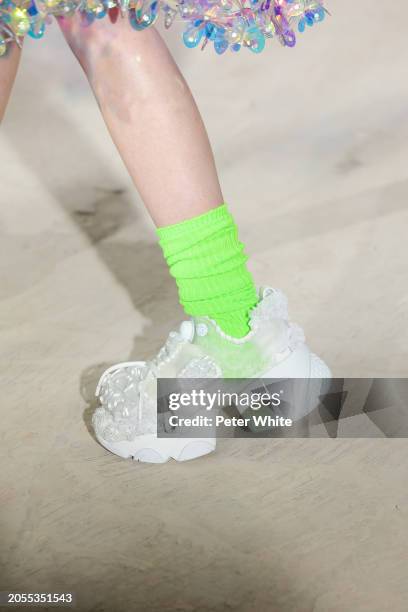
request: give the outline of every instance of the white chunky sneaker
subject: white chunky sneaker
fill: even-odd
[[[260,301],[250,314],[250,331],[245,337],[238,339],[226,335],[213,320],[206,317],[198,317],[183,322],[177,332],[171,332],[165,344],[153,360],[146,362],[128,362],[115,365],[104,372],[95,391],[101,403],[93,415],[93,425],[97,438],[102,445],[116,455],[145,462],[162,463],[172,458],[181,461],[196,458],[209,453],[215,449],[215,438],[157,438],[157,378],[252,378],[305,379],[305,384],[300,386],[301,397],[299,418],[314,408],[321,389],[321,379],[329,379],[331,375],[329,368],[307,348],[302,330],[288,320],[287,300],[280,291],[269,288],[261,288],[259,292]]]

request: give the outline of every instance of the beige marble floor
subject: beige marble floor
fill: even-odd
[[[99,611],[226,610],[289,612],[405,612],[408,608],[407,443],[403,440],[223,440],[213,456],[185,465],[144,466],[117,460],[97,445],[88,431],[94,385],[103,366],[130,357],[147,357],[159,347],[170,327],[182,318],[175,291],[155,241],[153,228],[106,132],[79,68],[52,27],[45,42],[29,42],[12,101],[0,135],[1,208],[0,213],[0,368],[2,419],[0,457],[0,589],[39,590],[71,589],[77,592],[79,609]],[[247,53],[219,58],[210,52],[186,52],[172,31],[169,43],[199,102],[211,136],[227,200],[235,212],[257,281],[281,287],[289,295],[293,317],[304,327],[312,347],[326,358],[338,376],[406,376],[408,372],[407,290],[408,96],[405,2],[330,1],[331,19],[304,39],[296,52],[273,45],[260,58]]]

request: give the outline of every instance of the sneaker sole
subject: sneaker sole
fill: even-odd
[[[139,437],[132,441],[109,442],[97,435],[97,438],[100,444],[109,451],[125,459],[132,459],[136,461],[148,463],[165,463],[171,459],[181,462],[195,459],[206,455],[214,451],[216,446],[215,438],[203,439],[159,439],[153,434]]]

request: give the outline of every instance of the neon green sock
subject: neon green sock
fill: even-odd
[[[176,224],[156,229],[171,275],[175,278],[179,291],[180,301],[186,313],[192,316],[206,316],[215,320],[224,332],[237,338],[245,336],[249,331],[249,310],[257,304],[258,299],[253,279],[246,266],[247,257],[243,250],[243,246],[239,239],[236,225],[225,204],[203,214]]]

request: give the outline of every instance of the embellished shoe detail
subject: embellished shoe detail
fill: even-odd
[[[194,458],[215,449],[215,439],[175,439],[157,438],[157,378],[330,378],[330,371],[324,363],[309,351],[301,328],[289,321],[287,300],[281,291],[266,287],[259,290],[259,302],[250,312],[250,332],[243,338],[233,338],[224,333],[216,322],[206,317],[198,317],[182,323],[178,331],[172,331],[155,358],[147,362],[127,362],[113,366],[104,372],[98,384],[96,394],[100,401],[100,406],[93,415],[93,424],[97,438],[110,451],[122,457],[131,457],[141,461],[162,462],[172,458],[183,460]]]
[[[214,360],[207,356],[203,356],[201,357],[192,359],[179,373],[177,376],[179,378],[220,378],[222,375],[222,371],[220,367],[216,364]]]
[[[93,416],[93,423],[94,429],[98,436],[110,442],[116,442],[124,440],[131,440],[136,436],[156,432],[155,406],[151,406],[149,411],[141,382],[146,378],[147,372],[146,362],[126,362],[112,367],[105,371],[98,384],[96,394],[100,401],[101,405],[95,412]]]

